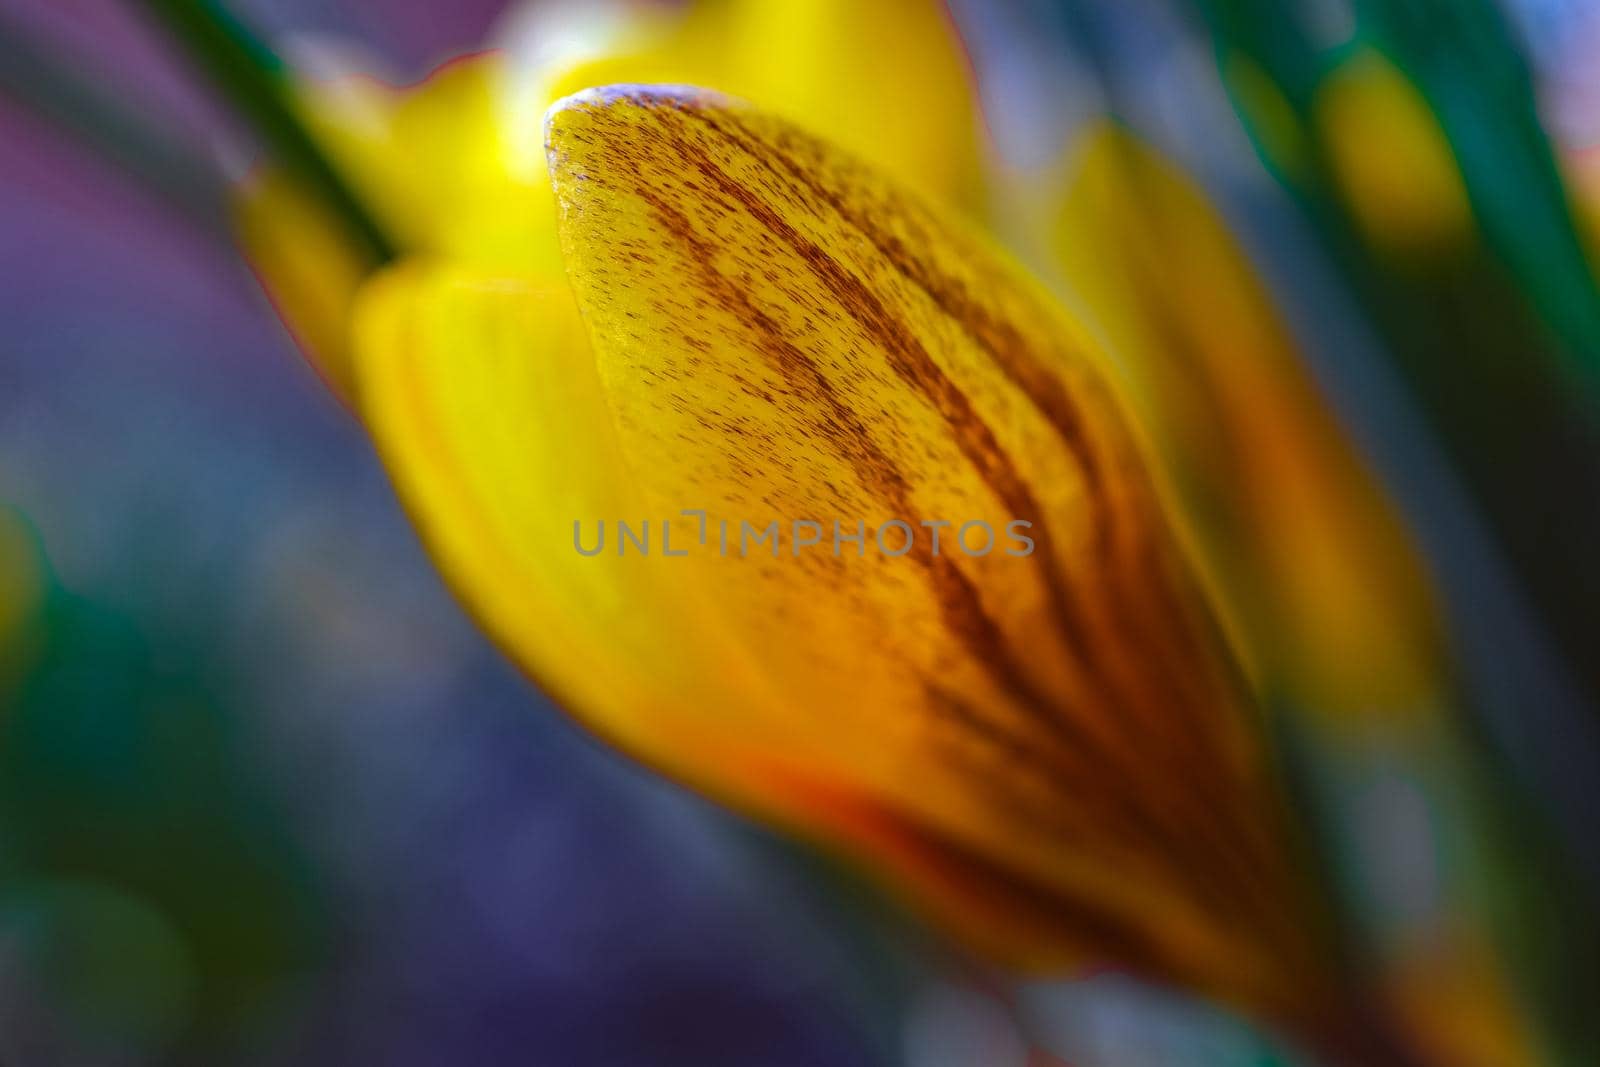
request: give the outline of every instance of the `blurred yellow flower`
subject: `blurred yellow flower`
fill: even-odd
[[[710,85],[800,122],[825,114],[830,138],[934,199],[972,210],[981,190],[978,119],[971,72],[945,8],[935,0],[884,0],[869,5],[835,0],[712,0],[676,8],[623,0],[608,4],[560,3],[539,8],[536,55],[490,51],[445,64],[416,89],[393,88],[359,72],[302,86],[301,112],[307,126],[404,252],[433,252],[499,272],[559,278],[561,269],[542,140],[543,113],[556,99],[588,86],[624,82]],[[237,202],[239,234],[284,318],[320,371],[342,396],[349,392],[348,313],[355,289],[369,267],[328,237],[338,232],[309,194],[278,170],[259,172]]]
[[[1074,176],[1062,200],[1055,247],[1067,279],[1128,369],[1135,400],[1168,468],[1218,592],[1266,684],[1295,707],[1322,714],[1328,724],[1371,728],[1373,719],[1431,712],[1447,700],[1439,612],[1424,563],[1392,505],[1328,407],[1265,287],[1204,193],[1177,169],[1123,130],[1108,123],[1082,138]]]
[[[420,260],[385,274],[362,295],[356,342],[361,411],[444,571],[502,645],[577,714],[628,751],[730,803],[852,852],[913,891],[929,911],[993,956],[1032,970],[1109,961],[1287,1016],[1318,981],[1316,911],[1290,862],[1282,814],[1243,694],[1186,580],[1126,425],[1088,340],[988,249],[942,224],[884,180],[786,123],[683,91],[622,90],[576,97],[553,111],[549,137],[569,286],[495,276],[465,263]],[[574,520],[669,520],[678,545],[697,545],[699,517],[754,525],[842,517],[876,532],[896,519],[1028,524],[1034,555],[935,553],[924,536],[906,556],[790,549],[773,558],[700,551],[678,560],[611,550],[591,559],[573,550]]]
[[[913,31],[896,40],[874,5],[723,5],[648,33],[634,60],[584,58],[582,67],[535,72],[536,98],[618,75],[703,80],[748,94],[759,112],[694,89],[622,87],[567,97],[549,112],[547,173],[526,168],[527,75],[494,54],[455,63],[410,93],[354,78],[309,94],[314,126],[404,249],[400,262],[364,282],[348,267],[301,263],[299,227],[314,221],[267,179],[244,199],[241,225],[256,264],[297,334],[330,338],[313,356],[360,413],[440,568],[495,641],[576,716],[629,753],[718,799],[854,857],[980,952],[1037,972],[1106,964],[1215,995],[1291,1026],[1314,1027],[1339,1005],[1323,906],[1294,863],[1295,843],[1248,695],[1189,577],[1100,354],[1085,333],[991,248],[945,220],[975,189],[970,98],[948,99],[961,56],[934,5],[892,4]],[[844,39],[874,42],[835,72],[744,47],[756,40],[802,41],[807,17]],[[724,526],[780,531],[769,554],[715,552]],[[1013,535],[1005,550],[966,551],[966,525]],[[826,143],[783,115],[827,116]],[[617,536],[592,555],[582,533],[603,523]],[[337,295],[307,309],[290,294],[308,290]],[[908,173],[940,210],[901,190]],[[344,299],[354,300],[352,335],[337,323]]]
[[[1376,51],[1362,49],[1343,62],[1320,86],[1312,105],[1313,118],[1340,193],[1368,244],[1379,252],[1397,256],[1457,249],[1474,234],[1472,209],[1450,142],[1420,90],[1392,63]]]
[[[1393,504],[1326,402],[1264,283],[1204,192],[1175,165],[1117,125],[1106,123],[1086,132],[1060,206],[1055,247],[1064,278],[1127,369],[1134,405],[1151,431],[1210,582],[1270,703],[1297,715],[1296,728],[1327,742],[1325,754],[1425,753],[1435,765],[1449,760],[1454,692],[1444,646],[1443,618],[1426,565]],[[1385,995],[1416,1038],[1443,1062],[1487,1066],[1532,1062],[1530,1037],[1517,1014],[1502,963],[1486,936],[1480,902],[1455,899],[1433,934],[1386,947]]]

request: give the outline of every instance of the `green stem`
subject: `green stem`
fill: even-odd
[[[283,61],[214,0],[142,0],[145,7],[240,116],[258,134],[270,152],[305,181],[345,225],[350,235],[377,265],[395,257],[394,244],[295,115],[291,102],[291,88]]]

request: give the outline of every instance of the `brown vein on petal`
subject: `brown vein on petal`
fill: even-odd
[[[963,739],[973,741],[1010,762],[1009,768],[1051,792],[1063,803],[1046,808],[1028,804],[1024,810],[1012,809],[1018,821],[1054,835],[1075,836],[1090,825],[1119,832],[1112,835],[1127,841],[1138,816],[1127,810],[1098,810],[1090,820],[1069,820],[1066,813],[1082,800],[1081,787],[1097,778],[1104,779],[1107,768],[1077,749],[1060,750],[1041,738],[1017,735],[1007,724],[989,719],[958,694],[931,680],[924,682],[925,705],[937,718],[952,724]],[[994,800],[994,786],[1003,780],[985,773],[971,777]],[[1119,792],[1103,781],[1091,783],[1102,788],[1090,791],[1101,797],[1121,797]]]
[[[1065,895],[1056,887],[1040,883],[1033,875],[1010,866],[989,852],[980,853],[946,832],[883,807],[857,804],[853,813],[856,818],[893,837],[901,847],[911,849],[919,863],[946,882],[973,885],[990,893],[999,892],[1009,908],[1031,914],[1040,925],[1040,942],[1075,943],[1105,957],[1095,962],[1127,968],[1136,974],[1157,979],[1181,976],[1201,987],[1209,986],[1213,977],[1207,965],[1203,973],[1194,963],[1174,956],[1164,936],[1110,914],[1078,895]],[[1046,936],[1049,928],[1062,932],[1061,936]],[[842,796],[835,803],[847,803]]]
[[[1116,776],[1117,771],[1090,760],[1076,773],[1061,774],[1040,751],[1035,739],[1020,737],[987,719],[959,695],[930,682],[925,689],[928,707],[958,727],[963,735],[974,738],[1011,763],[1009,769],[1053,794],[1055,804],[1041,805],[1036,797],[1028,796],[1015,775],[993,775],[974,770],[971,756],[951,748],[946,758],[954,767],[969,773],[992,804],[1015,823],[1032,828],[1069,847],[1081,848],[1092,835],[1100,850],[1131,851],[1142,863],[1163,862],[1174,881],[1188,884],[1212,916],[1226,923],[1237,919],[1241,913],[1238,883],[1214,864],[1205,862],[1209,857],[1200,841],[1164,821],[1142,806],[1119,803],[1130,795],[1113,781],[1092,781]],[[1078,810],[1085,795],[1099,800],[1087,818],[1069,819],[1066,812]],[[1146,847],[1129,849],[1133,842]]]

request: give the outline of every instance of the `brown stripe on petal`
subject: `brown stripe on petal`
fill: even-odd
[[[1158,862],[1172,880],[1188,883],[1215,918],[1225,921],[1240,914],[1239,873],[1258,868],[1247,850],[1239,851],[1237,842],[1169,822],[1138,804],[1115,781],[1124,772],[1095,759],[1063,759],[1059,748],[1041,748],[1041,738],[1019,736],[988,718],[961,696],[931,683],[927,688],[928,708],[954,725],[963,737],[976,741],[1006,761],[1002,774],[984,773],[967,746],[947,745],[945,758],[955,770],[970,775],[992,804],[1014,821],[1051,835],[1068,848],[1094,838],[1097,849],[1135,852],[1142,863]],[[1085,795],[1101,800],[1090,813],[1080,809]],[[1230,863],[1218,864],[1217,848],[1223,849]],[[1050,795],[1048,803],[1040,804],[1040,792]],[[1106,805],[1106,798],[1123,801]]]
[[[945,883],[976,906],[981,899],[991,907],[1003,907],[1017,927],[1032,931],[1035,946],[1033,964],[1059,968],[1062,961],[1042,959],[1058,944],[1077,944],[1082,954],[1074,962],[1080,971],[1113,966],[1156,981],[1177,981],[1192,988],[1214,989],[1218,970],[1242,972],[1241,982],[1249,986],[1248,1000],[1277,1015],[1297,1009],[1303,995],[1302,984],[1261,984],[1257,960],[1248,965],[1172,943],[1163,927],[1166,915],[1130,917],[1100,905],[1088,894],[1063,895],[1057,887],[1039,881],[1031,872],[1007,865],[923,821],[814,782],[806,785],[808,803],[829,808],[849,826],[858,846],[918,870],[918,876]],[[1313,973],[1300,976],[1307,984],[1315,981]]]

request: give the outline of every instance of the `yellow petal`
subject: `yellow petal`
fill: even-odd
[[[544,173],[530,175],[514,166],[515,140],[505,123],[505,73],[502,55],[486,52],[447,63],[417,86],[401,90],[357,74],[302,85],[300,110],[314,136],[389,234],[405,252],[439,254],[498,273],[558,279],[560,268],[550,188]],[[353,390],[349,334],[352,300],[374,265],[347,242],[342,226],[293,175],[267,167],[245,182],[236,198],[236,228],[250,263],[295,339],[336,393],[348,401]]]
[[[979,194],[978,128],[972,76],[943,6],[935,0],[889,0],[871,5],[834,0],[730,0],[693,5],[679,15],[651,6],[619,5],[606,29],[579,51],[582,60],[555,58],[538,69],[511,71],[504,53],[487,52],[452,60],[415,86],[399,88],[356,73],[301,84],[298,112],[310,131],[393,240],[406,252],[440,254],[497,274],[556,277],[560,271],[551,200],[539,142],[540,116],[555,98],[588,85],[620,80],[681,81],[736,91],[794,118],[825,123],[832,137],[935,196],[973,207]],[[241,243],[277,310],[313,363],[339,396],[350,396],[349,312],[353,293],[372,266],[346,244],[338,224],[290,175],[268,168],[241,187],[236,212]],[[562,36],[560,10],[539,24],[540,35]],[[564,12],[567,22],[596,14],[588,5]]]
[[[552,274],[559,270],[553,230],[553,203],[543,171],[528,172],[515,166],[517,132],[507,124],[508,92],[504,55],[487,53],[455,61],[434,72],[424,84],[403,94],[393,118],[393,153],[385,160],[391,170],[404,175],[413,190],[411,212],[427,229],[417,247],[503,272]]]
[[[1284,1015],[1300,1011],[1319,983],[1314,911],[1288,858],[1279,804],[1240,688],[1191,590],[1144,473],[1141,457],[1087,338],[984,246],[948,227],[884,180],[792,126],[685,91],[639,90],[583,95],[553,112],[548,133],[568,265],[591,342],[596,396],[551,426],[538,383],[575,371],[575,344],[530,335],[546,309],[523,310],[519,342],[486,346],[513,314],[504,303],[432,328],[364,330],[362,372],[374,430],[445,568],[509,649],[596,728],[704,790],[850,851],[914,895],[929,912],[991,954],[1029,968],[1111,961]],[[527,464],[631,488],[623,513],[655,521],[703,508],[712,529],[804,521],[872,531],[905,521],[917,535],[910,553],[795,551],[720,554],[713,543],[682,558],[571,558],[572,546],[538,524],[614,517],[545,498]],[[947,537],[938,554],[922,521],[1029,523],[1034,553],[970,555]],[[556,570],[589,584],[589,602],[627,604],[639,637],[606,658],[608,615],[543,607]],[[608,678],[641,676],[635,697],[584,699],[578,675],[608,663]],[[588,476],[585,428],[611,427],[616,465]],[[458,455],[427,494],[414,470]],[[496,621],[515,610],[538,612],[543,625]],[[565,661],[578,640],[598,651],[583,665]],[[473,517],[489,513],[507,533],[491,537]]]
[[[1324,712],[1335,722],[1368,723],[1372,715],[1404,715],[1440,704],[1443,682],[1439,617],[1424,564],[1391,503],[1328,408],[1265,288],[1204,193],[1156,153],[1109,123],[1085,137],[1077,172],[1064,199],[1057,246],[1066,277],[1130,368],[1140,402],[1179,488],[1205,556],[1260,669],[1299,706]]]
[[[348,333],[350,312],[355,295],[373,266],[346,238],[343,224],[302,184],[280,170],[267,169],[256,172],[236,193],[233,224],[249,264],[300,349],[336,395],[348,403],[353,395],[353,376]]]
[[[1439,611],[1423,559],[1392,503],[1327,406],[1261,280],[1204,192],[1159,153],[1109,123],[1086,136],[1076,173],[1063,202],[1057,245],[1068,281],[1130,367],[1136,390],[1220,593],[1276,701],[1313,716],[1314,737],[1356,746],[1363,759],[1399,743],[1427,756],[1421,766],[1439,767],[1449,724],[1433,716],[1452,702]],[[1388,1000],[1415,1038],[1438,1049],[1433,1063],[1530,1063],[1506,981],[1503,962],[1485,942],[1481,905],[1452,884],[1449,925],[1384,944]]]
[[[551,204],[544,175],[515,167],[516,131],[508,127],[508,74],[503,54],[487,51],[445,63],[414,87],[394,88],[357,74],[303,85],[301,111],[310,129],[403,250],[445,254],[503,272],[552,269],[554,262]]]
[[[677,570],[645,555],[589,559],[575,550],[574,519],[641,520],[640,498],[618,453],[586,338],[568,287],[493,276],[461,265],[413,261],[381,274],[361,296],[356,329],[363,415],[406,501],[444,571],[490,632],[571,707],[629,708],[629,714],[595,724],[627,748],[668,752],[668,742],[700,746],[715,759],[720,738],[700,738],[703,725],[686,716],[687,710],[728,706],[737,693],[759,706],[762,697],[724,648],[716,619],[701,612]],[[658,632],[660,617],[641,609],[656,600],[678,605],[677,624],[693,629],[695,639],[676,644]]]
[[[975,208],[981,190],[978,119],[974,76],[945,5],[935,0],[714,0],[691,5],[679,18],[647,20],[619,38],[617,51],[550,74],[541,108],[554,99],[596,85],[627,82],[692,84],[726,92],[812,129],[921,192],[955,204]]]

